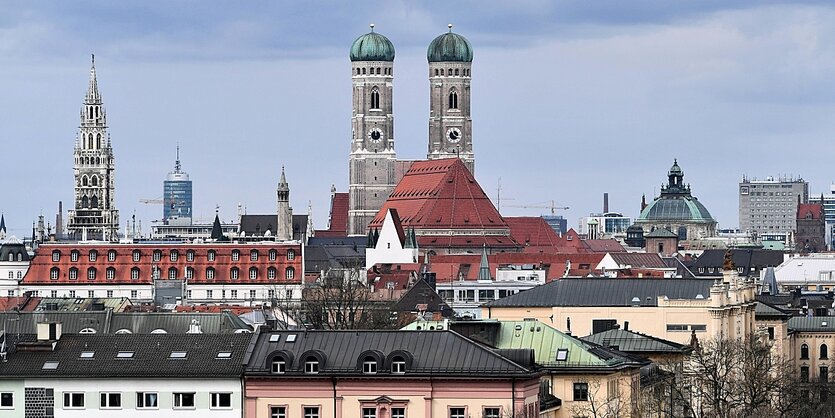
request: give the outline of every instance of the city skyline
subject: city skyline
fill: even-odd
[[[608,2],[624,14],[594,7],[526,3],[519,8],[495,4],[474,11],[473,3],[458,3],[443,11],[432,10],[427,3],[357,3],[360,13],[348,13],[349,6],[330,4],[321,8],[284,5],[236,10],[228,15],[204,10],[191,16],[187,4],[135,3],[123,8],[92,1],[95,12],[61,5],[46,9],[20,2],[0,23],[7,40],[0,48],[9,90],[0,110],[9,117],[7,172],[26,180],[9,183],[2,207],[10,235],[28,235],[39,212],[52,224],[59,199],[69,208],[72,201],[72,148],[78,131],[78,110],[84,98],[90,53],[96,53],[100,86],[116,157],[116,205],[126,222],[134,212],[145,222],[162,217],[160,206],[144,206],[138,200],[160,198],[163,180],[174,164],[175,146],[181,145],[183,166],[194,182],[195,218],[211,218],[218,203],[223,220],[234,219],[239,202],[251,213],[273,213],[281,165],[286,166],[295,213],[305,213],[311,200],[317,229],[326,226],[331,183],[347,192],[351,105],[349,46],[372,23],[395,44],[394,109],[398,158],[424,158],[428,109],[426,46],[451,23],[473,43],[473,144],[479,168],[476,177],[504,215],[539,215],[535,212],[506,206],[554,200],[572,209],[564,214],[574,228],[578,217],[601,210],[603,192],[609,192],[611,209],[636,218],[642,193],[653,199],[673,159],[677,157],[694,192],[724,228],[737,226],[737,183],[742,176],[803,175],[813,197],[829,188],[826,158],[835,147],[823,141],[834,132],[832,82],[825,77],[835,67],[834,32],[825,24],[835,13],[832,6],[740,3],[662,7],[660,2],[640,2],[634,10]],[[87,12],[110,24],[84,26]],[[498,178],[502,179],[502,195],[514,201],[495,202]]]

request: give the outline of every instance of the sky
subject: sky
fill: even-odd
[[[570,210],[558,210],[576,229],[579,217],[602,210],[602,194],[609,192],[611,210],[637,217],[642,193],[652,200],[676,157],[694,193],[725,229],[738,226],[738,183],[742,177],[803,176],[813,194],[829,193],[835,144],[835,7],[828,2],[736,1],[617,1],[571,2],[543,0],[500,1],[308,1],[304,2],[134,1],[90,1],[56,2],[0,0],[0,153],[4,176],[0,206],[11,235],[30,235],[32,223],[40,213],[53,225],[59,200],[69,209],[73,198],[73,150],[93,53],[116,159],[116,202],[123,222],[135,214],[147,234],[150,221],[162,218],[162,207],[139,202],[162,197],[162,181],[173,168],[176,145],[180,145],[182,165],[194,182],[194,213],[198,219],[211,220],[218,206],[222,220],[236,219],[239,205],[248,213],[276,213],[276,185],[284,165],[295,213],[307,213],[310,204],[317,229],[327,227],[331,184],[347,192],[351,105],[349,45],[372,24],[395,44],[394,117],[398,159],[426,158],[429,112],[426,46],[450,24],[473,44],[472,115],[477,180],[494,201],[501,183],[502,215],[540,215],[548,209],[510,207],[541,205],[552,200]]]

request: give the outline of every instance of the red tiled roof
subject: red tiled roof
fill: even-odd
[[[42,298],[26,296],[12,296],[8,297],[0,297],[0,312],[5,312],[14,310],[23,311],[33,311],[39,304]]]
[[[545,247],[554,248],[562,246],[562,240],[556,232],[540,217],[505,217],[504,219],[510,228],[510,232],[513,239],[520,244],[526,247]]]
[[[443,235],[431,236],[417,236],[418,247],[423,248],[469,248],[486,246],[488,248],[496,250],[507,249],[515,249],[519,246],[510,236],[481,236],[477,235],[457,236]]]
[[[806,219],[808,214],[813,219],[818,220],[822,218],[824,213],[822,205],[817,203],[810,203],[804,204],[800,203],[802,204],[798,204],[797,215],[797,219]]]
[[[586,246],[591,252],[603,253],[616,252],[626,252],[626,250],[617,240],[611,239],[593,239],[591,240],[583,240],[583,242]]]
[[[444,159],[413,162],[406,174],[396,187],[389,198],[371,222],[370,227],[380,228],[389,208],[397,209],[404,227],[412,227],[420,229],[508,229],[507,225],[492,203],[466,167],[458,158]]]
[[[546,270],[546,282],[558,279],[565,275],[566,267],[570,263],[570,276],[584,276],[591,273],[604,256],[604,254],[550,253],[505,253],[488,254],[488,263],[493,276],[497,268],[501,266],[531,264]],[[436,281],[441,282],[459,278],[462,273],[465,280],[477,280],[481,258],[481,254],[468,254],[464,255],[439,255],[430,258],[430,270],[436,274]]]
[[[347,193],[333,193],[330,211],[329,225],[327,230],[319,230],[315,231],[315,236],[322,237],[334,237],[347,236],[348,224],[349,194]]]

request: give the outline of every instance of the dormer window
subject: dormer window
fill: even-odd
[[[366,374],[375,374],[377,373],[378,365],[376,360],[372,357],[366,357],[363,362],[363,373]]]
[[[404,358],[398,356],[394,357],[391,363],[391,374],[404,374],[406,370],[406,362]]]
[[[284,374],[286,370],[286,362],[283,358],[279,357],[272,360],[271,365],[270,372],[273,374]],[[318,372],[318,367],[317,370]]]
[[[310,374],[318,374],[319,372],[319,362],[316,358],[311,356],[306,359],[304,365],[305,363],[305,373]]]

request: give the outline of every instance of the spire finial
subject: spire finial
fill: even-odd
[[[448,26],[449,31],[450,33],[452,32],[453,24],[449,23]]]
[[[375,25],[374,23],[370,23],[370,26],[369,24],[372,34],[374,31]]]

